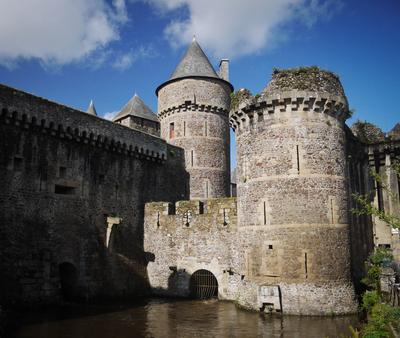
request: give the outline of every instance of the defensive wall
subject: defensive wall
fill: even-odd
[[[142,294],[147,291],[146,259],[143,254],[143,219],[145,202],[161,200],[173,201],[188,198],[187,174],[183,166],[184,155],[181,149],[168,144],[161,139],[0,84],[0,210],[0,287],[0,304],[22,304],[58,302],[62,297],[91,299],[97,297],[116,297]]]

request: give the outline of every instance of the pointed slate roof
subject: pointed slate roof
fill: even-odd
[[[140,98],[136,93],[121,110],[113,119],[113,121],[117,121],[127,116],[134,116],[153,121],[158,122],[158,119],[156,115],[152,111]]]
[[[194,38],[191,44],[170,78],[170,80],[184,77],[199,76],[210,77],[215,78],[219,78],[213,67],[197,41]]]
[[[156,94],[165,85],[169,83],[180,79],[187,78],[197,77],[214,78],[220,80],[229,84],[233,91],[233,86],[229,82],[222,79],[218,75],[211,64],[209,60],[194,37],[193,40],[186,52],[172,74],[169,80],[160,85],[156,90]]]
[[[97,116],[97,112],[94,105],[93,100],[91,100],[86,112],[87,113],[92,115]]]

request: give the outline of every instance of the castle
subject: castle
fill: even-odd
[[[373,193],[373,201],[379,208],[400,214],[399,200],[393,201],[368,174],[370,168],[386,174],[388,184],[399,194],[399,179],[394,173],[390,163],[400,158],[400,128],[398,124],[387,136],[367,124],[356,124],[352,131],[344,124],[350,113],[347,100],[338,76],[315,67],[274,71],[271,81],[259,95],[253,96],[245,89],[234,92],[229,80],[229,60],[222,59],[217,73],[195,39],[169,79],[157,88],[158,116],[136,94],[110,122],[99,117],[92,102],[85,113],[0,84],[0,172],[0,269],[0,305],[52,303],[62,300],[127,297],[151,293],[170,296],[212,297],[235,301],[246,308],[296,314],[322,315],[351,313],[356,311],[357,282],[363,274],[363,262],[375,246],[393,247],[395,256],[400,257],[399,233],[372,217],[350,213],[355,206],[351,193]],[[231,197],[229,127],[235,131],[237,150],[237,197]]]

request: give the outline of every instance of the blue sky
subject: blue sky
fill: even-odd
[[[230,70],[231,80],[236,89],[245,87],[256,93],[262,90],[270,79],[272,67],[284,68],[305,65],[317,65],[340,75],[350,106],[357,111],[348,124],[357,119],[368,120],[388,132],[400,119],[400,17],[400,2],[396,0],[369,1],[301,0],[182,0],[27,0],[22,8],[21,1],[0,0],[0,82],[85,111],[90,100],[94,100],[97,111],[100,115],[116,113],[136,91],[155,112],[157,101],[154,91],[159,84],[168,79],[194,33],[214,65],[224,56],[231,60]]]

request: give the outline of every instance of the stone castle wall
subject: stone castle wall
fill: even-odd
[[[218,280],[219,299],[233,299],[237,288],[231,284],[233,278],[228,272],[232,267],[232,251],[236,250],[235,242],[237,229],[236,208],[236,198],[224,198],[220,199],[210,199],[203,202],[199,201],[180,201],[173,205],[163,202],[146,203],[145,218],[144,248],[147,256],[151,257],[148,267],[149,282],[155,294],[173,296],[189,296],[189,283],[190,277],[196,270],[205,269],[211,271]]]
[[[239,104],[238,110],[231,114],[231,122],[236,134],[238,166],[237,170],[238,226],[242,240],[235,265],[257,284],[280,285],[282,294],[282,306],[285,312],[301,314],[343,313],[356,311],[356,305],[351,277],[350,252],[350,236],[346,163],[346,151],[344,121],[347,114],[347,99],[334,92],[309,92],[293,88],[289,91],[269,92],[270,84],[260,99]],[[319,301],[317,305],[314,298],[316,294]],[[245,294],[243,302],[250,296]]]
[[[58,302],[61,297],[60,263],[72,264],[77,272],[76,296],[80,298],[131,296],[145,291],[147,287],[146,262],[143,252],[143,230],[144,202],[156,200],[168,200],[173,201],[187,197],[186,173],[182,164],[184,156],[180,149],[167,144],[163,140],[5,86],[0,86],[0,208],[0,264],[1,304],[22,304]]]
[[[230,103],[230,86],[218,80],[208,79],[181,79],[167,84],[158,91],[158,112],[161,125],[161,137],[170,143],[185,149],[186,168],[190,177],[190,197],[197,199],[212,198],[229,196],[230,182],[230,157],[228,112]]]
[[[159,122],[149,120],[134,116],[128,116],[116,122],[121,124],[130,128],[150,134],[155,136],[160,137],[160,126]]]

